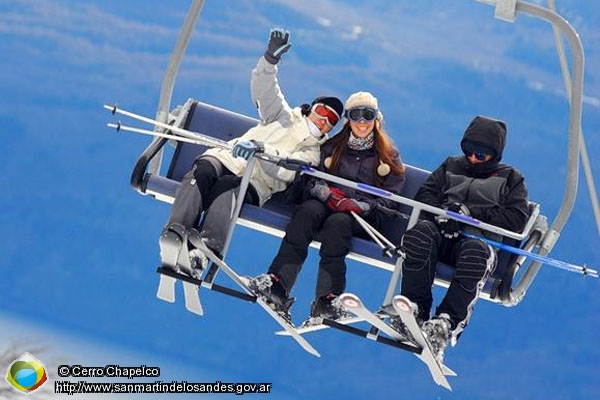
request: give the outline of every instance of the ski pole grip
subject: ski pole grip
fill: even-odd
[[[287,159],[281,159],[278,165],[282,166],[284,168],[294,171],[301,171],[307,164],[306,162],[301,160],[293,159],[285,158]]]
[[[253,156],[264,161],[272,163],[289,170],[296,171],[302,171],[307,165],[306,161],[301,160],[288,158],[284,158],[272,155],[265,153],[258,153]]]

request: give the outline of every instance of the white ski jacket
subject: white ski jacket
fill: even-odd
[[[257,140],[263,143],[266,154],[302,160],[315,166],[319,164],[320,152],[320,145],[329,138],[326,134],[319,140],[310,133],[308,118],[302,115],[299,108],[291,109],[284,97],[277,80],[277,65],[271,64],[261,57],[252,72],[251,85],[252,98],[257,107],[260,116],[261,122],[241,136],[228,142],[233,146],[239,141]],[[295,172],[258,159],[250,178],[250,182],[256,190],[260,198],[261,207],[274,193],[284,190],[293,180]],[[247,161],[242,158],[234,158],[230,150],[213,148],[206,151],[202,157],[210,156],[216,158],[229,170],[237,176],[243,176],[247,166]]]

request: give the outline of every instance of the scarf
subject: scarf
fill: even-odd
[[[348,148],[354,150],[358,151],[370,149],[374,146],[374,132],[372,131],[369,135],[364,138],[360,138],[356,137],[351,133],[350,133],[348,141]]]

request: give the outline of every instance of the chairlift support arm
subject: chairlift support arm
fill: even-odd
[[[582,110],[584,63],[584,53],[582,43],[575,29],[561,16],[553,10],[522,1],[517,1],[514,5],[515,14],[520,12],[548,22],[558,31],[564,35],[570,47],[572,56],[572,78],[570,84],[570,101],[568,131],[568,150],[566,174],[566,186],[563,201],[556,217],[541,243],[539,254],[543,256],[547,255],[554,246],[572,211],[577,193],[578,182]],[[533,281],[542,266],[542,262],[534,261],[512,292],[511,296],[517,299],[522,297]],[[509,0],[474,0],[483,3],[496,6],[497,14],[507,14],[506,8],[513,2]]]
[[[204,0],[193,0],[189,9],[177,42],[170,58],[168,66],[162,82],[159,101],[156,114],[156,119],[161,122],[167,122],[175,80],[182,60],[184,56],[199,15],[204,4]],[[158,142],[163,141],[163,139],[157,137],[153,141],[147,148],[159,147],[151,156],[148,163],[148,173],[160,173],[163,151],[161,146],[157,146]]]

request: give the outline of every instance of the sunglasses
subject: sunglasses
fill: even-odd
[[[340,118],[339,114],[332,108],[324,104],[320,103],[316,103],[311,107],[311,112],[315,114],[318,119],[326,120],[327,125],[331,128],[336,125]]]
[[[474,155],[477,160],[480,161],[485,161],[488,156],[492,156],[493,158],[493,153],[490,149],[474,146],[468,143],[464,145],[463,146],[462,150],[466,157],[471,157],[469,156]]]
[[[358,107],[347,110],[346,115],[348,119],[354,122],[358,122],[361,120],[368,122],[370,122],[376,119],[378,115],[378,111],[372,108],[368,107]]]

